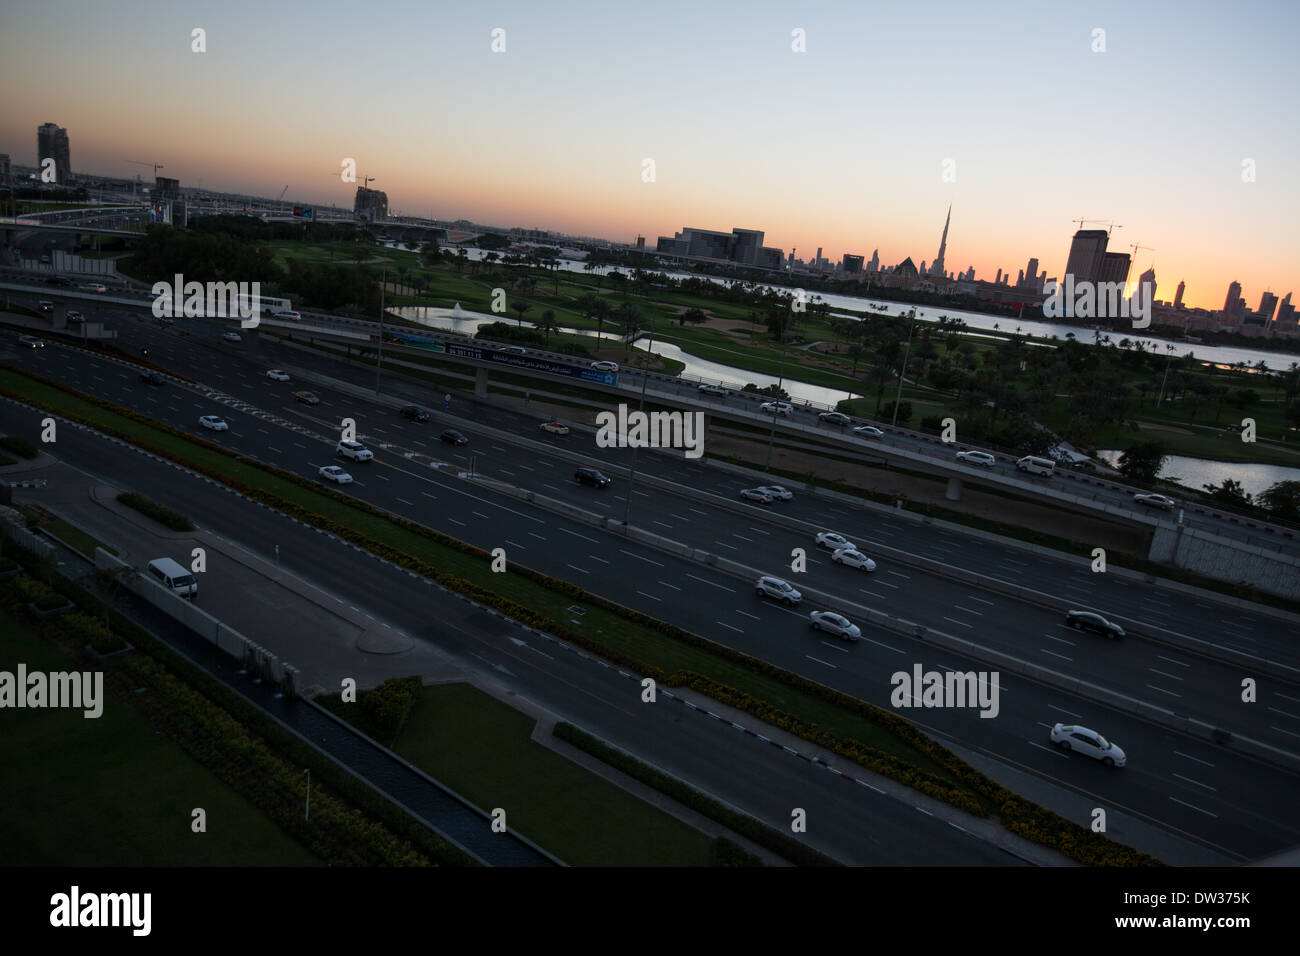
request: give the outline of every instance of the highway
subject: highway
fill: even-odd
[[[749,584],[578,522],[569,521],[381,450],[374,464],[348,467],[360,479],[349,492],[484,547],[502,546],[524,563],[887,707],[890,674],[918,662],[942,669],[981,669],[891,632],[866,630],[866,640],[850,649],[808,636],[803,615],[757,600]],[[1296,793],[1295,776],[1040,685],[1003,676],[1003,705],[999,720],[983,720],[968,712],[930,711],[922,723],[1014,764],[1106,799],[1245,858],[1294,842],[1296,833],[1283,812]],[[62,347],[8,352],[5,357],[197,432],[198,414],[226,414],[232,431],[209,437],[308,476],[333,459],[323,437],[343,414],[356,418],[363,435],[466,466],[432,440],[439,422],[419,427],[361,401],[314,388],[326,401],[311,410],[288,398],[301,383],[272,383],[259,372],[274,359],[299,361],[304,353],[262,341],[263,362],[252,368],[233,348],[224,352],[195,337],[164,333],[147,323],[122,325],[124,345],[136,337],[153,342],[150,357],[261,408],[274,419],[262,419],[172,386],[151,390],[130,370]],[[1169,691],[1179,675],[1196,685],[1196,712],[1203,711],[1199,695],[1215,685],[1214,662],[1177,657],[1162,664],[1166,677],[1150,676],[1153,649],[1134,639],[1114,646],[1061,631],[1058,617],[986,594],[991,610],[964,619],[996,618],[1009,635],[1118,680],[1142,676]],[[758,508],[752,519],[725,508],[711,510],[637,486],[632,521],[678,536],[707,534],[765,560],[788,562],[789,535],[766,527]],[[544,493],[599,505],[621,518],[620,484],[604,493],[572,485],[570,464],[475,435],[474,424],[457,420],[479,458],[476,469],[533,470]],[[814,574],[876,591],[893,602],[910,601],[909,614],[928,608],[962,621],[948,600],[977,613],[979,592],[956,596],[951,582],[912,583],[909,570],[884,566],[871,577],[813,564]],[[1120,743],[1131,755],[1130,767],[1110,777],[1044,746],[1049,718],[1090,724]],[[1285,731],[1286,699],[1263,690],[1257,710]],[[671,477],[671,467],[698,467],[641,454],[637,465]],[[900,522],[888,530],[894,547],[918,529]],[[1084,651],[1048,641],[1049,634],[1059,640],[1093,641]],[[515,415],[515,428],[539,437],[534,422]],[[1251,634],[1270,628],[1272,621],[1251,620]],[[1230,702],[1215,699],[1208,706],[1227,708]],[[954,547],[940,539],[931,548]],[[836,530],[857,534],[847,523]]]

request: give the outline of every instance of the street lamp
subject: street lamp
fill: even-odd
[[[379,394],[380,378],[382,366],[383,326],[384,308],[384,296],[386,280],[386,266],[381,272],[381,307],[379,315],[379,337],[375,392],[377,396]]]
[[[629,482],[625,505],[625,514],[623,523],[625,527],[629,526],[631,497],[634,482],[635,468],[638,447],[634,446],[632,450],[632,461],[629,467]],[[641,370],[642,382],[642,388],[639,402],[638,411],[643,413],[648,377],[648,368],[644,363]],[[652,353],[655,326],[653,313],[651,313],[651,330],[646,355],[646,363]]]
[[[777,393],[774,399],[772,415],[772,423],[769,436],[769,445],[765,467],[765,471],[770,471],[774,442],[776,422],[783,389],[783,373],[787,347],[787,341],[784,327],[780,327],[779,332],[782,342],[782,352],[779,372]]]
[[[1168,353],[1166,367],[1162,380],[1161,388],[1157,403],[1158,408],[1162,402],[1168,375],[1175,349],[1174,345],[1166,344],[1165,347]]]
[[[910,312],[911,319],[904,360],[899,375],[899,381],[891,424],[896,427],[901,401],[901,394],[904,378],[910,355],[910,344],[916,318],[916,311],[914,307]]]

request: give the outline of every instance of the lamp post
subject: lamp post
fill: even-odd
[[[386,280],[386,267],[381,271],[381,307],[379,315],[379,337],[375,392],[377,396],[379,394],[380,378],[382,366],[383,326],[384,308],[384,296]]]
[[[905,353],[904,361],[900,370],[898,386],[891,424],[896,427],[901,401],[901,393],[905,374],[910,355],[910,344],[916,318],[916,311],[914,307],[910,312],[911,319]]]
[[[779,368],[778,387],[773,406],[771,427],[769,437],[769,444],[765,467],[765,471],[770,471],[772,457],[777,416],[783,388],[783,373],[787,347],[787,343],[784,325],[779,329],[782,342],[782,354]]]
[[[306,801],[304,819],[309,821],[310,797],[310,768],[304,770],[306,777]]]
[[[1165,346],[1168,353],[1166,367],[1162,380],[1161,388],[1157,403],[1157,408],[1161,405],[1170,368],[1175,350],[1174,346],[1167,344]]]
[[[633,489],[635,470],[635,464],[638,448],[633,446],[632,453],[632,461],[629,467],[629,482],[625,505],[624,524],[625,528],[629,525],[631,497]],[[648,369],[644,363],[641,370],[642,386],[638,408],[638,412],[643,412],[648,378]],[[646,362],[652,353],[654,333],[655,331],[654,316],[651,312],[651,329],[648,347],[646,353]]]

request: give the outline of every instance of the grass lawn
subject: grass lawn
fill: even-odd
[[[80,710],[9,710],[0,713],[0,763],[5,769],[5,784],[0,789],[0,841],[7,865],[44,866],[319,866],[319,860],[287,836],[252,805],[151,726],[124,702],[109,696],[98,719],[86,719]],[[0,670],[14,671],[19,660],[30,670],[60,671],[74,669],[66,657],[0,610]],[[207,813],[207,833],[191,833],[191,811],[202,807]]]
[[[714,840],[530,739],[535,720],[467,684],[424,687],[395,748],[397,752],[489,813],[498,807],[505,810],[507,827],[531,839],[571,865],[602,866],[708,866],[712,859]]]

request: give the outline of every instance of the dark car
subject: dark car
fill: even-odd
[[[1066,624],[1076,629],[1090,631],[1113,640],[1125,637],[1125,631],[1119,625],[1109,621],[1101,615],[1091,612],[1079,610],[1068,610],[1066,617]]]
[[[430,420],[430,414],[418,406],[410,405],[404,407],[400,410],[400,414],[406,419],[418,422],[426,422]]]
[[[298,402],[312,406],[319,405],[321,400],[315,393],[306,390],[295,392],[294,396]]]
[[[71,280],[65,277],[59,276],[52,276],[46,280],[48,285],[55,286],[69,287],[73,284]]]
[[[574,479],[580,483],[600,488],[608,487],[611,483],[611,479],[604,475],[599,470],[587,467],[576,469]]]
[[[146,384],[157,386],[161,386],[165,384],[165,379],[158,372],[150,371],[141,373],[140,377],[140,381]]]
[[[469,439],[462,433],[453,429],[448,429],[441,432],[440,439],[444,442],[458,446],[468,445]]]

